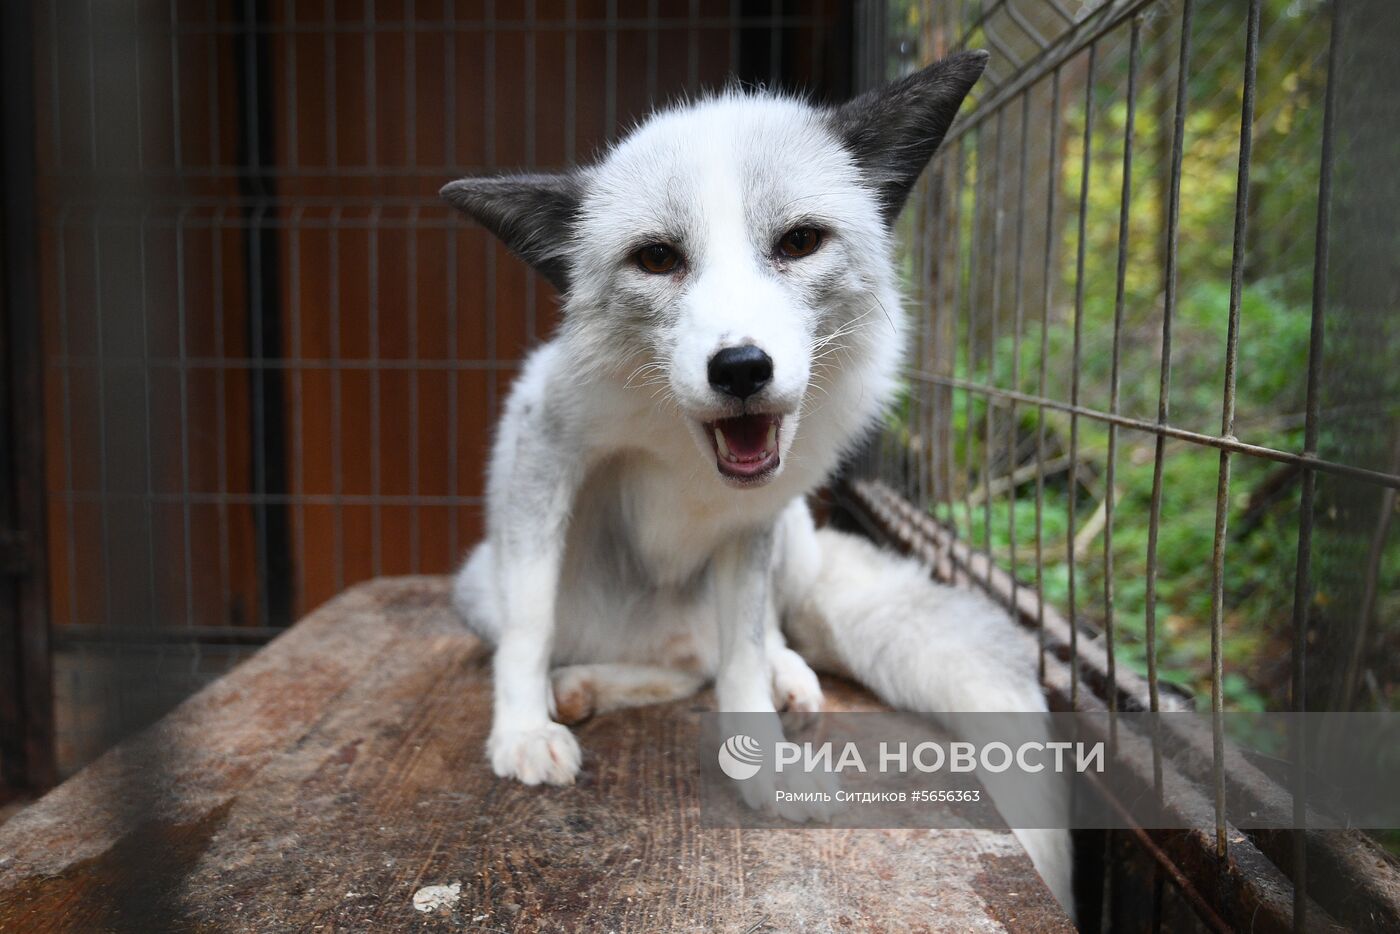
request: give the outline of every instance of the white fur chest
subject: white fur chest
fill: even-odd
[[[621,550],[653,586],[660,588],[683,587],[696,578],[714,554],[728,539],[774,519],[781,508],[767,490],[735,491],[671,462],[661,460],[651,451],[631,450],[604,461],[597,466],[579,494],[592,500],[580,503],[574,517],[597,528],[581,528],[576,540],[596,547]]]

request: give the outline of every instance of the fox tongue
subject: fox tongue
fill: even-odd
[[[749,415],[719,420],[715,424],[715,428],[722,436],[724,443],[721,447],[721,454],[725,450],[736,459],[740,461],[760,461],[771,448],[770,429],[776,426],[772,416],[758,415]]]

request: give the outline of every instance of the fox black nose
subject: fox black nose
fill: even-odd
[[[772,359],[762,350],[751,343],[737,347],[723,348],[708,361],[708,379],[711,386],[718,391],[733,396],[742,400],[754,395],[766,386],[772,377]]]

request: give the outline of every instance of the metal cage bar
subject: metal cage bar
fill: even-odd
[[[43,407],[45,393],[38,311],[40,298],[36,240],[39,212],[33,181],[37,171],[32,141],[36,132],[34,52],[26,40],[33,26],[34,11],[28,4],[12,4],[0,9],[0,190],[0,508],[0,802],[8,787],[29,790],[42,789],[54,779],[52,679],[47,583],[48,541],[59,532],[45,527],[41,494],[46,470],[43,429],[27,415]]]
[[[1073,313],[1073,345],[1071,359],[1069,462],[1067,509],[1068,594],[1067,601],[1070,630],[1070,704],[1077,707],[1079,691],[1079,629],[1076,596],[1076,512],[1079,472],[1079,414],[1081,379],[1085,281],[1086,236],[1092,157],[1094,98],[1094,78],[1097,44],[1092,41],[1088,46],[1085,86],[1083,148],[1079,184],[1078,233],[1076,243],[1075,282]]]
[[[1173,358],[1189,306],[1181,205],[1193,68],[1219,67],[1220,53],[1200,30],[1233,28],[1229,8],[1202,0],[1108,0],[1072,14],[1063,3],[893,4],[644,4],[580,14],[578,1],[443,7],[280,3],[172,4],[163,20],[129,5],[50,6],[34,30],[41,113],[36,223],[42,252],[51,452],[46,485],[51,584],[64,693],[94,650],[177,638],[195,645],[190,671],[218,665],[208,646],[261,641],[277,631],[277,516],[290,522],[289,564],[324,564],[330,591],[379,571],[447,570],[429,530],[442,524],[451,558],[471,539],[481,502],[474,479],[486,428],[522,353],[548,324],[543,291],[432,198],[438,184],[459,171],[575,163],[653,101],[735,75],[750,82],[799,86],[823,79],[835,94],[874,84],[892,68],[886,39],[916,10],[937,48],[990,45],[997,58],[916,195],[913,243],[923,303],[907,432],[886,437],[871,460],[886,486],[856,485],[878,521],[897,526],[945,578],[991,590],[1036,631],[1039,676],[1062,701],[1088,709],[1168,709],[1177,703],[1159,657],[1175,640],[1158,611],[1166,588],[1162,533],[1173,529],[1167,463],[1176,449],[1218,456],[1210,616],[1212,710],[1225,708],[1231,467],[1265,462],[1297,470],[1301,485],[1291,631],[1292,705],[1304,706],[1315,535],[1327,484],[1344,481],[1400,490],[1396,469],[1329,456],[1323,441],[1328,249],[1339,39],[1332,10],[1319,170],[1303,443],[1236,438],[1234,383],[1248,321],[1250,176],[1255,102],[1263,4],[1252,0],[1243,36],[1243,89],[1220,431],[1188,422],[1173,401]],[[1310,902],[1307,874],[1365,866],[1360,843],[1225,835],[1219,796],[1251,793],[1221,771],[1216,731],[1214,833],[1186,839],[1130,834],[1152,862],[1160,917],[1163,885],[1181,893],[1207,923],[1256,909],[1272,925],[1329,920],[1337,901]],[[1130,210],[1149,160],[1141,148],[1155,46],[1168,49],[1163,70],[1163,215],[1159,354],[1155,417],[1123,405],[1123,354],[1147,313],[1127,284],[1138,266],[1132,242],[1153,219]],[[1153,453],[1145,568],[1145,678],[1121,663],[1125,615],[1116,549],[1129,508],[1115,490],[1130,443],[1147,439]],[[1099,262],[1088,218],[1117,189],[1108,403],[1084,368],[1098,295],[1085,275]],[[1097,480],[1083,437],[1107,430],[1101,562],[1076,560],[1077,485]],[[1169,737],[1154,737],[1143,789],[1160,793]],[[428,421],[445,411],[445,469],[433,481]],[[1393,920],[1396,906],[1365,879],[1358,909]],[[1121,166],[1106,142],[1117,102],[1126,105]],[[169,400],[179,424],[169,448],[157,425]],[[167,603],[161,560],[186,570]],[[1072,282],[1064,272],[1070,215],[1077,210]],[[173,242],[174,298],[156,268]],[[562,112],[550,111],[553,71],[562,62]],[[1034,507],[1033,542],[1025,542],[1017,506]],[[429,88],[420,64],[441,62],[442,88]],[[319,593],[303,576],[290,598],[302,605]],[[472,309],[434,324],[433,303]],[[1050,341],[1071,309],[1072,346]],[[1069,605],[1056,599],[1062,540]],[[416,274],[400,286],[388,270],[399,259]],[[405,349],[394,345],[393,314],[402,306]],[[132,404],[104,390],[135,384]],[[1102,639],[1090,618],[1102,594]],[[1069,373],[1050,359],[1068,349]],[[406,455],[391,451],[402,426]],[[403,548],[387,543],[402,524]]]
[[[1342,0],[1337,0],[1329,35],[1326,90],[1319,167],[1312,298],[1310,319],[1305,407],[1306,415],[1303,454],[1316,455],[1319,437],[1319,390],[1325,329],[1330,225],[1339,39],[1338,21]],[[1308,621],[1307,608],[1312,598],[1312,542],[1317,477],[1314,470],[1304,467],[1300,479],[1299,524],[1292,619],[1291,698],[1293,711],[1306,712],[1306,660]],[[1292,854],[1295,868],[1294,927],[1300,931],[1307,925],[1307,834],[1294,832]],[[1303,802],[1306,794],[1306,771],[1296,766],[1292,776],[1295,824],[1305,827]]]

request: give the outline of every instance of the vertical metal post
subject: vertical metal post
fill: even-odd
[[[1058,151],[1061,96],[1060,71],[1057,67],[1051,75],[1051,101],[1045,235],[1042,276],[1043,295],[1040,336],[1040,361],[1037,388],[1038,399],[1046,399],[1049,355],[1048,335],[1053,294],[1054,227],[1059,175]],[[1044,683],[1046,675],[1046,643],[1044,623],[1044,501],[1045,479],[1044,462],[1046,411],[1043,403],[1037,406],[1035,514],[1035,583],[1037,595],[1038,678]]]
[[[1030,116],[1030,91],[1023,90],[1019,136],[1018,189],[1016,208],[1016,233],[1013,311],[1014,316],[1011,376],[1010,384],[1013,392],[1021,392],[1021,341],[1024,324],[1024,262],[1027,207],[1026,202]],[[1016,476],[1019,460],[1018,441],[1019,431],[1016,402],[1013,398],[1008,405],[1009,442],[1008,489],[1008,513],[1009,565],[1011,576],[1011,606],[1018,606],[1019,575],[1017,565]]]
[[[962,244],[963,189],[966,173],[965,145],[963,139],[957,139],[955,157],[950,153],[945,157],[953,168],[948,227],[950,232],[950,275],[951,283],[948,319],[948,359],[949,375],[957,376],[957,340],[959,312],[961,302],[963,249]],[[955,538],[960,534],[955,497],[956,488],[953,481],[955,466],[955,428],[956,390],[950,388],[946,395],[947,421],[946,442],[943,446],[944,482],[943,486],[950,529]],[[969,528],[968,537],[970,542],[972,532]]]
[[[1072,358],[1070,406],[1078,407],[1080,399],[1081,357],[1083,328],[1088,197],[1092,162],[1094,87],[1097,43],[1091,43],[1088,48],[1087,66],[1085,80],[1085,108],[1079,201]],[[1067,527],[1068,583],[1067,604],[1070,633],[1070,657],[1071,707],[1077,710],[1079,682],[1078,637],[1079,623],[1076,598],[1076,503],[1078,491],[1078,450],[1079,428],[1077,411],[1070,411],[1069,467],[1067,501]]]
[[[1138,62],[1141,21],[1135,17],[1131,25],[1126,100],[1127,111],[1125,119],[1114,314],[1110,387],[1110,413],[1118,415],[1120,400],[1120,370],[1129,240]],[[1115,641],[1115,608],[1113,542],[1118,425],[1110,423],[1108,430],[1105,488],[1105,522],[1103,535],[1104,589],[1105,612],[1104,620],[1107,673],[1106,697],[1111,717],[1110,737],[1116,744],[1117,730],[1116,712],[1118,707]]]
[[[1304,455],[1316,455],[1319,438],[1319,403],[1328,276],[1332,167],[1342,0],[1337,0],[1332,13],[1323,119],[1316,225],[1311,319],[1306,390]],[[1298,540],[1292,618],[1292,663],[1291,708],[1297,714],[1307,709],[1306,666],[1308,615],[1313,596],[1312,575],[1312,537],[1315,507],[1316,471],[1305,466],[1301,475]],[[1292,795],[1294,825],[1292,878],[1294,886],[1293,923],[1295,931],[1305,931],[1307,917],[1306,772],[1299,740],[1295,739]]]
[[[998,110],[995,121],[996,143],[994,148],[992,206],[992,246],[988,269],[991,279],[987,373],[986,385],[997,386],[997,371],[998,317],[1001,301],[1001,270],[999,260],[1001,252],[1003,215],[1002,204],[1003,191],[1002,186],[1003,143],[1005,134],[1005,108]],[[986,580],[990,582],[993,563],[992,523],[993,500],[991,464],[994,452],[995,400],[990,395],[986,399],[985,426],[985,447],[982,458],[981,482],[983,495],[984,533],[987,557]],[[1008,458],[1011,465],[1007,473],[1014,472],[1014,455]]]
[[[968,249],[968,268],[965,300],[967,321],[964,368],[969,387],[975,383],[975,368],[976,338],[975,328],[978,293],[979,248],[981,227],[981,216],[984,210],[982,191],[985,174],[984,160],[985,128],[978,126],[973,135],[976,142],[974,168],[971,192],[972,201],[969,221],[970,237]],[[977,395],[969,388],[964,390],[965,403],[963,464],[961,469],[963,490],[962,501],[964,514],[967,524],[969,545],[975,547],[974,520],[970,492],[970,479],[974,470],[973,455],[974,428],[973,405]],[[983,542],[990,562],[990,543]]]
[[[42,789],[55,781],[45,530],[43,386],[41,327],[38,282],[38,243],[34,98],[33,3],[0,3],[0,186],[3,229],[0,258],[0,319],[3,323],[3,377],[0,388],[0,534],[0,792],[6,786]]]
[[[454,557],[460,554],[460,510],[455,504],[459,494],[459,372],[457,367],[449,366],[446,375],[447,397],[447,494],[450,502],[448,524],[448,553]],[[444,11],[446,21],[442,94],[444,101],[445,131],[443,135],[442,165],[457,166],[456,150],[457,64],[456,51],[459,39],[455,26],[455,6],[449,3]],[[447,357],[455,362],[459,355],[458,315],[459,295],[458,253],[459,249],[458,226],[449,226],[445,232],[447,265],[445,276]],[[575,0],[570,0],[568,7],[569,28],[566,50],[566,80],[572,85],[576,65],[576,42],[574,38]],[[574,133],[574,102],[571,89],[566,104],[566,138],[571,140]]]
[[[1248,203],[1260,14],[1260,0],[1251,0],[1247,22],[1240,138],[1235,209],[1220,437],[1234,438],[1239,329],[1248,215]],[[1211,694],[1213,749],[1213,771],[1217,856],[1224,860],[1227,853],[1223,720],[1224,559],[1228,518],[1231,471],[1231,452],[1222,448],[1219,460],[1212,566],[1211,652]]]
[[[1162,428],[1168,423],[1172,362],[1172,328],[1178,288],[1178,243],[1182,162],[1184,151],[1184,133],[1190,59],[1193,0],[1185,0],[1183,4],[1171,156],[1165,244],[1164,298],[1157,425]],[[1160,709],[1160,694],[1157,662],[1156,587],[1158,564],[1158,547],[1163,489],[1166,436],[1160,432],[1154,438],[1154,463],[1153,484],[1150,502],[1145,585],[1145,642],[1150,712],[1157,713]],[[1162,793],[1162,753],[1158,736],[1154,726],[1153,749],[1154,786],[1159,800]]]
[[[482,63],[481,61],[484,100],[482,144],[484,168],[495,169],[497,157],[497,14],[495,0],[486,0],[483,14],[484,24]],[[493,237],[478,237],[484,248],[486,317],[484,335],[488,365],[487,393],[489,422],[494,423],[498,409],[497,308],[497,246]],[[611,28],[615,12],[615,0],[609,0],[608,59],[609,76],[615,75],[615,31]],[[611,140],[616,98],[610,93],[606,118],[607,138]]]
[[[380,207],[377,203],[370,211],[367,229],[368,317],[367,352],[370,363],[368,372],[369,392],[369,438],[370,530],[371,574],[376,577],[383,575],[383,492],[382,393],[383,373],[380,348],[380,237],[383,227]],[[365,0],[363,37],[365,81],[363,114],[365,123],[366,168],[377,168],[378,119],[377,90],[378,85],[376,14],[375,0]]]
[[[272,363],[282,358],[280,255],[276,234],[275,193],[271,171],[276,162],[269,36],[259,26],[269,18],[263,0],[245,0],[241,7],[242,29],[235,36],[239,102],[238,132],[239,192],[245,202],[245,272],[248,303],[249,354],[255,364],[250,370],[253,503],[256,539],[261,626],[286,626],[292,622],[292,565],[289,514],[285,499],[287,488],[287,442],[283,419],[286,398],[282,370]]]
[[[421,446],[420,379],[421,363],[419,345],[418,247],[420,226],[419,211],[416,206],[405,225],[406,257],[409,272],[407,280],[407,355],[411,363],[408,374],[409,442],[408,454],[409,491],[412,504],[409,509],[410,537],[409,571],[416,574],[422,572],[422,510],[419,503],[420,483],[420,450]],[[407,169],[416,175],[418,167],[418,129],[417,44],[416,37],[418,12],[410,0],[405,6],[404,53],[404,97]]]

